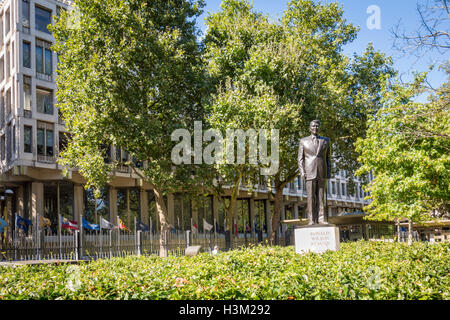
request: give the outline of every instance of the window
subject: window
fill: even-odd
[[[32,153],[32,127],[30,126],[24,126],[24,152],[27,153]]]
[[[6,101],[5,101],[6,103],[6,117],[8,117],[11,113],[11,89],[8,89],[6,93],[6,99],[5,97]]]
[[[43,74],[48,76],[52,75],[52,52],[50,49],[51,45],[52,44],[41,40],[36,40],[36,70],[38,74]]]
[[[125,149],[118,147],[116,147],[116,161],[123,162],[123,163],[128,161],[128,154]]]
[[[28,42],[24,41],[23,44],[23,66],[27,68],[31,68],[31,44]]]
[[[11,131],[12,139],[12,157],[15,158],[16,152],[16,127],[14,124],[12,127],[12,133]]]
[[[31,111],[31,77],[25,76],[23,76],[23,84],[24,102],[24,110],[29,111]]]
[[[11,125],[7,125],[6,142],[6,146],[7,150],[6,151],[7,153],[6,158],[8,163],[10,162],[12,153],[11,129]]]
[[[45,123],[41,122],[38,122],[37,137],[37,154],[41,156],[45,156],[52,157],[54,156],[54,145],[53,126],[54,125]]]
[[[26,27],[29,27],[30,25],[30,5],[29,0],[22,0],[22,25]]]
[[[4,79],[5,74],[4,73],[4,58],[3,56],[0,60],[0,81],[1,83]]]
[[[10,29],[10,13],[9,9],[8,9],[5,14],[5,35],[7,35],[9,33]]]
[[[53,115],[53,94],[51,90],[42,89],[37,87],[36,92],[36,102],[37,112],[43,113],[46,114]]]
[[[0,145],[1,159],[2,161],[5,160],[6,156],[5,158],[5,135],[3,135],[1,136]]]
[[[59,132],[59,152],[65,151],[68,146],[69,138],[68,133],[64,132]]]
[[[50,23],[51,25],[51,11],[37,6],[35,8],[35,29],[48,33],[50,33],[47,27]]]
[[[347,194],[346,187],[345,183],[342,183],[342,189],[341,187],[342,192],[342,196],[346,196]]]
[[[10,47],[9,42],[6,47],[5,58],[5,78],[8,79],[9,79],[10,75]]]
[[[2,90],[0,93],[0,128],[3,128],[5,124],[5,98],[4,93]]]
[[[332,186],[331,190],[332,188],[331,192],[332,190],[332,194],[336,194],[336,184],[333,180],[331,183],[331,188]]]

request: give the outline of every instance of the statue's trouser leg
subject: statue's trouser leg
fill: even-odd
[[[317,209],[317,200],[316,202],[317,194],[317,180],[315,179],[313,180],[307,180],[306,182],[307,196],[307,211],[309,222],[310,224],[314,223],[318,223]]]
[[[327,180],[325,179],[318,179],[317,184],[317,202],[318,222],[321,223],[326,223],[328,222],[328,218],[326,202],[327,184]]]

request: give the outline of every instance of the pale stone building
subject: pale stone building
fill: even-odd
[[[65,144],[65,128],[55,105],[57,55],[50,49],[54,40],[47,27],[60,12],[72,5],[70,0],[5,0],[0,3],[0,182],[1,207],[0,216],[12,226],[15,212],[35,223],[38,217],[43,216],[49,219],[55,232],[59,213],[72,220],[80,221],[81,214],[91,222],[98,222],[99,215],[115,224],[118,216],[132,229],[135,216],[148,225],[152,217],[154,229],[158,227],[153,193],[150,185],[144,182],[124,167],[117,170],[112,181],[104,190],[102,199],[95,200],[91,191],[83,189],[83,178],[73,170],[67,178],[62,175],[61,166],[56,163],[58,154]],[[202,207],[196,209],[190,200],[179,194],[167,196],[167,202],[170,223],[181,231],[190,229],[192,224],[197,224],[201,232],[203,227],[203,218],[211,224],[216,221],[217,230],[223,229],[224,213],[217,198],[207,196]],[[270,232],[270,218],[272,206],[266,186],[262,186],[250,194],[243,189],[240,195],[237,225],[241,232],[247,223],[256,230]],[[347,192],[347,183],[341,172],[329,181],[328,198],[330,216],[337,216],[345,212],[360,211],[364,203],[364,194],[358,180],[355,194],[351,195]],[[285,189],[286,206],[280,219],[285,220],[303,217],[306,197],[304,180],[298,179]],[[121,159],[129,157],[125,151],[111,147],[110,154],[112,158]],[[278,232],[284,233],[289,226],[283,225]],[[345,218],[340,222],[345,224]]]

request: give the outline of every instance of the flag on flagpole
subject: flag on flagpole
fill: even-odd
[[[46,218],[42,216],[39,217],[40,222],[40,226],[44,228],[46,227],[50,227],[51,225],[51,223],[50,219]]]
[[[16,219],[16,226],[21,229],[25,231],[25,233],[28,233],[28,228],[31,224],[32,226],[32,221],[27,219],[25,219],[20,216],[16,214],[15,213]]]
[[[114,227],[114,225],[102,217],[100,217],[100,222],[99,227],[102,229],[113,229]]]
[[[118,219],[119,225],[119,229],[122,230],[130,231],[128,227],[126,227],[122,220],[119,218]]]
[[[136,228],[138,231],[142,231],[146,232],[150,231],[150,228],[139,219],[136,219]]]
[[[6,221],[1,218],[0,219],[0,232],[4,232],[4,228],[6,228],[8,226]]]
[[[213,225],[209,224],[203,217],[203,226],[204,230],[211,231],[213,227]]]
[[[100,228],[98,224],[95,224],[89,223],[83,216],[82,221],[82,227],[85,229],[90,230],[99,231]]]
[[[61,223],[61,227],[64,229],[79,230],[78,226],[78,222],[76,221],[70,220],[66,218],[61,215],[61,220],[60,218]]]

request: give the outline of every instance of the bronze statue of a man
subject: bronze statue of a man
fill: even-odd
[[[320,120],[313,120],[310,124],[309,129],[312,135],[302,138],[299,143],[298,158],[299,169],[302,177],[306,179],[307,201],[307,212],[309,221],[309,225],[316,224],[328,224],[328,215],[326,202],[327,188],[327,181],[330,177],[331,165],[330,160],[331,144],[329,138],[320,136],[318,134],[320,124]]]

